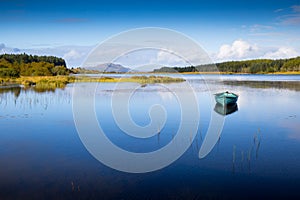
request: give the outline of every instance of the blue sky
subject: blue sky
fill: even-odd
[[[211,56],[214,61],[249,59],[254,58],[275,58],[300,56],[300,0],[282,0],[264,1],[260,0],[242,1],[219,1],[215,0],[205,1],[201,0],[167,1],[163,0],[141,1],[132,0],[128,1],[114,0],[97,1],[93,0],[78,1],[64,0],[41,1],[35,0],[0,0],[0,47],[4,52],[25,51],[30,53],[53,54],[69,59],[71,65],[79,65],[83,58],[92,47],[114,34],[134,28],[149,27],[160,27],[172,29],[183,33],[197,41]]]

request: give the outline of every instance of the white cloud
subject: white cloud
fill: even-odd
[[[289,25],[287,26],[294,25],[298,26],[300,23],[300,5],[294,5],[290,7],[289,12],[288,14],[284,15],[283,15],[278,18],[280,22],[280,24],[285,25]]]
[[[231,60],[235,60],[256,59],[260,59],[265,58],[272,59],[289,58],[293,57],[300,56],[300,52],[298,52],[294,48],[286,46],[274,47],[267,47],[259,46],[243,40],[240,39],[235,41],[231,44],[226,44],[222,45],[217,53],[212,55],[212,59],[213,58],[215,62],[219,62]]]
[[[17,48],[9,47],[4,44],[0,43],[0,54],[7,53],[24,53],[36,55],[50,55],[64,58],[66,60],[68,68],[69,67],[77,67],[81,65],[88,54],[91,51],[94,46],[65,46],[52,47],[42,48],[19,49]]]
[[[273,11],[276,13],[284,11],[284,9],[280,8]]]
[[[0,50],[4,49],[6,47],[4,43],[0,43]]]
[[[171,66],[184,66],[188,64],[184,61],[185,60],[176,55],[169,52],[163,51],[159,51],[157,54],[156,62],[162,64],[162,65]]]
[[[299,54],[295,49],[288,47],[281,47],[273,51],[265,53],[266,54],[262,57],[267,58],[276,59],[285,58],[289,58],[299,56]]]
[[[275,28],[272,26],[259,24],[255,24],[251,26],[250,27],[250,32],[258,32],[265,31],[269,31]]]
[[[77,51],[73,49],[71,50],[65,54],[63,56],[64,59],[76,59],[80,58],[85,54],[80,53]]]
[[[293,12],[300,13],[300,5],[294,5],[290,7],[292,8]]]
[[[17,48],[7,47],[4,43],[0,43],[0,54],[2,54],[9,53],[7,54],[15,53],[19,53],[20,51],[21,50]]]
[[[290,15],[283,17],[282,22],[281,20],[281,24],[286,25],[299,25],[300,23],[300,15],[298,14],[296,15]]]
[[[251,44],[246,41],[240,39],[235,41],[230,45],[226,44],[225,44],[221,46],[218,53],[217,54],[217,59],[242,59],[254,56],[257,54],[258,50],[258,48],[256,44]]]
[[[83,61],[87,54],[87,52],[83,52],[78,50],[72,49],[70,50],[62,56],[66,60],[67,64],[74,65],[75,65],[79,66]]]

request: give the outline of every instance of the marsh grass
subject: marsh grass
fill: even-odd
[[[158,83],[165,83],[182,82],[186,80],[181,78],[176,78],[161,76],[131,76],[133,77],[124,78],[120,78],[120,82],[135,82],[143,84],[147,84],[147,83],[151,84]]]
[[[134,82],[142,84],[152,83],[163,83],[182,82],[186,80],[180,78],[176,78],[161,76],[135,76],[123,78],[114,78],[105,76],[101,77],[76,76],[23,76],[18,78],[0,78],[0,86],[10,85],[15,84],[23,85],[25,87],[31,87],[33,86],[35,90],[41,91],[54,90],[57,88],[64,88],[68,83],[81,82]]]

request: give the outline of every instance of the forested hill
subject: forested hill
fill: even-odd
[[[67,69],[65,59],[52,56],[41,56],[22,54],[2,54],[0,57],[0,77],[8,77],[31,76],[48,76],[65,75],[69,74],[69,69]]]
[[[214,65],[201,65],[197,66],[179,67],[163,67],[159,69],[156,69],[152,72],[181,72],[179,73],[186,72],[213,72],[217,71],[227,73],[250,73],[254,74],[259,73],[264,73],[287,72],[300,72],[300,56],[295,58],[285,59],[274,60],[268,59],[261,59],[241,61],[233,61],[218,63]],[[217,66],[217,69],[214,67]]]

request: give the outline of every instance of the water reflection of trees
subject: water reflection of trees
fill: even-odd
[[[55,92],[57,90],[55,89],[54,89],[50,88],[52,89],[39,88],[33,87],[25,88],[18,86],[11,86],[9,87],[0,87],[0,94],[8,93],[12,93],[14,94],[16,98],[18,98],[22,90],[23,91],[33,91],[39,93],[51,92]]]
[[[0,87],[0,94],[9,93],[10,93],[14,94],[15,98],[18,98],[21,92],[21,87],[17,86],[15,87]]]
[[[54,104],[63,104],[65,103],[70,104],[71,100],[71,93],[62,89],[50,90],[45,90],[35,89],[34,87],[26,88],[18,86],[10,86],[8,87],[0,87],[0,109],[7,108],[11,105],[19,109],[27,109],[27,108],[31,109],[37,107],[41,107],[45,110],[47,110],[48,106]]]
[[[223,82],[223,83],[227,85],[238,86],[242,86],[254,88],[270,88],[285,89],[297,91],[300,91],[300,81],[235,81],[227,80]]]

